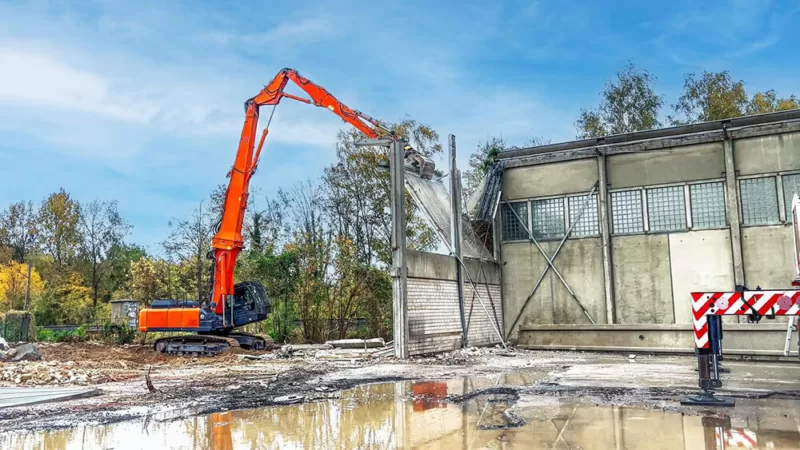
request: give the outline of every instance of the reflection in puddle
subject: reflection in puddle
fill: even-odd
[[[668,412],[622,407],[609,407],[542,396],[514,398],[507,396],[478,396],[461,405],[446,403],[446,397],[499,385],[523,384],[506,377],[499,379],[474,379],[413,383],[387,383],[360,387],[342,393],[341,397],[316,403],[240,411],[223,412],[173,421],[149,420],[39,433],[0,435],[0,449],[216,449],[354,449],[377,448],[476,449],[482,448],[571,449],[657,449],[798,448],[800,444],[796,406],[778,401],[762,401],[750,406],[750,412],[739,418],[686,416]]]

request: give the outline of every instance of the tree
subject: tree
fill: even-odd
[[[141,302],[145,305],[149,305],[154,299],[165,298],[178,298],[185,297],[186,291],[178,280],[178,270],[165,260],[146,256],[131,263],[130,283],[128,285],[128,293],[131,298]]]
[[[601,102],[597,109],[592,110],[582,109],[576,124],[579,138],[588,138],[653,129],[661,125],[657,118],[659,110],[663,103],[663,97],[655,93],[653,85],[656,78],[647,71],[636,69],[632,63],[628,63],[622,71],[617,71],[617,82],[609,82],[601,94]]]
[[[728,71],[716,72],[710,72],[704,71],[699,79],[692,73],[686,75],[684,85],[683,93],[672,107],[676,115],[667,117],[672,125],[679,125],[728,119],[753,114],[760,114],[784,110],[800,108],[800,101],[793,95],[786,98],[778,98],[774,90],[768,90],[764,92],[758,92],[751,97],[747,94],[744,81],[740,80],[734,80]]]
[[[470,155],[469,162],[470,169],[466,170],[462,176],[465,183],[464,190],[464,196],[469,197],[477,189],[489,169],[497,154],[507,150],[507,145],[502,137],[490,137],[484,142],[479,143],[476,151]]]
[[[44,252],[51,256],[59,269],[73,263],[80,247],[80,235],[78,229],[78,225],[80,217],[80,206],[63,188],[43,201],[39,213],[39,221],[41,229],[41,241]]]
[[[774,90],[765,91],[754,94],[746,109],[746,114],[750,115],[767,113],[771,112],[788,110],[800,108],[800,101],[794,94],[787,98],[777,98],[776,94]]]
[[[380,166],[388,164],[388,149],[381,147],[358,147],[354,144],[365,136],[355,128],[339,132],[336,146],[338,159],[335,164],[325,169],[323,178],[326,195],[325,206],[334,221],[332,225],[338,234],[345,234],[352,237],[360,259],[368,263],[388,265],[391,260],[391,217],[387,212],[390,207],[390,174]],[[428,126],[411,119],[388,125],[397,135],[407,138],[416,151],[430,157],[443,152],[438,133]],[[410,195],[406,192],[407,241],[409,248],[423,250],[432,248],[435,244],[435,234],[417,212],[417,208]]]
[[[110,251],[112,255],[111,260],[112,264],[107,277],[107,291],[117,297],[128,295],[126,290],[131,280],[131,267],[133,263],[143,258],[148,256],[144,248],[136,244],[122,243],[123,244],[113,246]]]
[[[522,146],[508,146],[503,137],[488,137],[485,142],[480,142],[475,152],[471,153],[468,164],[470,168],[462,173],[462,181],[464,182],[463,191],[465,199],[471,197],[481,183],[498,154],[502,152],[516,149],[534,147],[549,144],[550,140],[537,136],[531,138],[524,142]]]
[[[39,241],[39,225],[33,205],[31,201],[21,201],[16,203],[12,203],[7,209],[0,214],[0,246],[7,246],[11,248],[13,259],[19,262],[25,262],[29,252],[36,251]]]
[[[672,125],[678,125],[726,119],[742,116],[748,105],[747,95],[744,88],[744,82],[740,80],[733,80],[728,71],[716,72],[710,72],[704,71],[701,78],[697,79],[694,73],[686,74],[685,79],[683,93],[672,107],[677,116],[667,116]]]
[[[118,211],[116,201],[108,201],[93,200],[83,207],[78,224],[78,230],[80,234],[80,249],[81,255],[86,265],[87,278],[92,291],[93,308],[97,307],[100,288],[106,277],[115,264],[115,258],[122,256],[113,250],[122,246],[124,239],[131,227],[124,219]]]
[[[0,265],[0,309],[6,311],[10,309],[22,309],[27,292],[28,282],[28,269],[27,264],[14,261]],[[44,284],[38,272],[34,267],[31,271],[30,286],[30,294],[31,298],[35,296],[40,295],[44,288]]]
[[[193,286],[191,290],[195,299],[201,303],[206,300],[210,293],[209,275],[210,271],[210,260],[206,257],[211,249],[211,241],[214,231],[214,219],[209,210],[203,208],[203,201],[193,211],[189,219],[183,220],[172,219],[169,223],[171,231],[169,237],[162,244],[169,255],[177,257],[180,262],[185,263],[184,272],[192,277]]]

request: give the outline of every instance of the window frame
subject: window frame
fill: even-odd
[[[686,183],[687,213],[687,223],[690,224],[689,230],[696,230],[700,231],[730,229],[730,222],[728,216],[728,193],[726,179],[724,178],[718,178],[716,179],[712,179],[688,182]],[[721,183],[723,196],[723,211],[725,220],[723,226],[696,228],[694,222],[692,215],[694,208],[691,198],[691,185],[711,184],[712,183]]]
[[[595,191],[593,195],[595,199],[595,215],[597,232],[592,234],[574,235],[575,231],[574,227],[569,239],[597,238],[602,236],[602,230],[600,212],[600,199],[599,192]],[[572,198],[584,199],[592,192],[590,191],[581,193],[567,194],[565,196],[565,212],[564,216],[565,224],[565,231],[569,230],[571,215],[571,209],[569,206],[569,200]]]
[[[783,196],[781,184],[779,181],[781,177],[778,172],[773,172],[769,173],[754,174],[736,177],[736,187],[738,195],[738,202],[737,206],[741,227],[759,227],[783,225],[786,223],[781,220],[782,213],[781,211],[784,207],[780,201]],[[753,223],[749,224],[745,223],[744,204],[742,200],[742,180],[761,179],[764,178],[772,178],[775,186],[778,217],[776,222],[768,223]]]
[[[502,208],[512,207],[508,204],[525,204],[526,208],[526,214],[523,218],[527,221],[522,231],[524,234],[526,229],[530,230],[530,217],[531,219],[530,201],[526,199],[519,200],[508,200],[502,202],[500,210],[501,212],[500,217],[500,232],[501,242],[505,243],[524,242],[530,242],[530,235],[517,239],[507,239],[505,235],[505,215]]]

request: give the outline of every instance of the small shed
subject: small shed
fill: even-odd
[[[112,322],[125,322],[133,329],[138,329],[138,317],[139,303],[137,300],[129,299],[118,299],[110,302],[111,306],[111,318]]]

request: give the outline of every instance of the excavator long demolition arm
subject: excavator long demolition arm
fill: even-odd
[[[214,263],[211,300],[215,305],[215,313],[224,316],[227,299],[234,294],[234,267],[239,253],[243,247],[242,230],[244,216],[247,205],[249,181],[256,169],[261,151],[269,129],[269,121],[263,133],[254,156],[253,152],[257,131],[260,107],[271,105],[277,106],[282,99],[286,98],[328,109],[372,139],[384,135],[391,134],[387,127],[371,117],[342,103],[325,89],[307,79],[291,68],[283,68],[260,93],[245,102],[245,118],[235,162],[229,174],[230,179],[226,194],[223,213],[218,230],[212,241]],[[419,171],[421,176],[431,177],[434,163],[406,145],[405,156]],[[290,80],[309,95],[310,99],[294,96],[283,91]],[[234,325],[232,320],[230,326]]]

